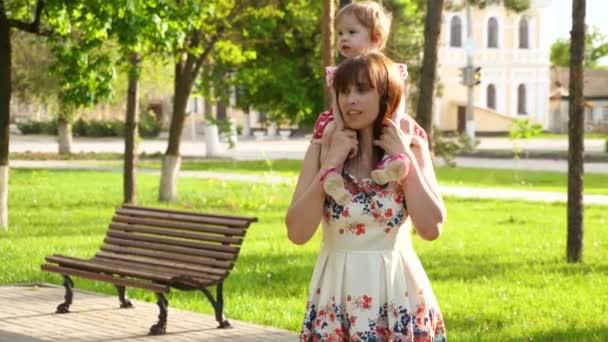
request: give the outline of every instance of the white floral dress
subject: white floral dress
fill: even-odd
[[[444,323],[428,279],[420,262],[411,245],[410,225],[402,191],[398,184],[392,183],[381,187],[370,179],[357,180],[345,173],[345,185],[353,195],[353,202],[341,207],[328,197],[325,203],[323,226],[323,245],[313,273],[305,316],[300,341],[446,341]]]

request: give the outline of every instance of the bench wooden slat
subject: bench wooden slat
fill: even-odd
[[[230,259],[234,259],[234,255],[224,253],[212,252],[199,249],[185,247],[173,246],[163,243],[157,243],[137,241],[133,239],[124,239],[109,237],[105,237],[104,242],[109,245],[115,245],[127,247],[133,247],[143,249],[147,249],[155,251],[163,251],[182,255],[199,256],[218,259],[218,253],[221,259],[229,259],[226,261],[217,261],[218,263],[222,262],[225,267],[230,267],[232,263]],[[228,258],[225,258],[227,254]]]
[[[219,234],[231,236],[241,236],[245,235],[244,229],[230,228],[206,226],[205,225],[161,220],[149,218],[143,218],[124,216],[118,215],[113,217],[113,222],[135,224],[143,226],[146,226],[162,228],[169,228],[177,230],[181,230]]]
[[[68,275],[77,276],[94,280],[99,280],[117,285],[140,288],[157,292],[168,293],[171,287],[165,285],[125,278],[120,278],[94,272],[90,272],[48,264],[42,264],[41,269],[46,271],[58,273],[64,275]]]
[[[95,254],[98,257],[112,259],[116,259],[152,265],[159,265],[198,272],[203,272],[209,274],[224,276],[228,274],[228,270],[224,270],[191,263],[163,260],[147,257],[114,253],[112,252],[101,251]]]
[[[108,231],[106,236],[109,237],[139,241],[158,243],[174,246],[178,246],[194,248],[201,250],[207,251],[207,253],[214,253],[209,255],[219,258],[219,259],[234,260],[239,251],[238,247],[207,243],[188,240],[181,240],[163,237],[144,235],[118,231]]]
[[[141,263],[137,263],[132,261],[124,261],[116,259],[105,258],[96,256],[90,260],[95,262],[95,263],[107,265],[116,265],[130,267],[135,265],[137,268],[154,272],[162,272],[171,273],[177,275],[183,275],[199,279],[206,282],[211,282],[219,280],[224,276],[220,275],[211,275],[207,273],[191,271],[180,268],[166,267],[168,266],[153,265]]]
[[[125,297],[126,287],[139,288],[158,293],[159,321],[150,328],[150,335],[163,334],[166,328],[167,300],[159,293],[167,293],[172,288],[184,290],[203,290],[214,309],[215,317],[221,328],[230,328],[230,322],[224,318],[223,284],[235,263],[248,228],[252,222],[257,222],[257,218],[248,217],[208,214],[126,205],[116,211],[110,223],[103,243],[93,258],[84,259],[60,255],[47,256],[41,270],[63,274],[65,291],[64,302],[57,306],[57,313],[66,313],[72,303],[74,282],[68,277],[75,276],[100,281],[116,285],[121,308],[129,307],[130,303]],[[209,291],[209,286],[216,286],[215,299]]]
[[[162,236],[168,236],[201,241],[218,242],[228,244],[239,245],[243,242],[241,238],[237,238],[217,236],[206,234],[193,233],[166,229],[144,227],[133,225],[113,223],[109,225],[109,229],[136,232],[145,233]]]
[[[186,212],[179,210],[159,208],[146,207],[142,207],[130,204],[124,204],[122,208],[127,209],[140,210],[148,212],[153,211],[151,212],[169,213],[183,215],[185,214],[191,216],[197,217],[218,218],[229,218],[234,220],[248,222],[248,224],[258,222],[258,218],[256,217],[239,216],[233,215],[225,215],[197,212]]]
[[[133,247],[123,247],[111,245],[101,245],[100,250],[132,255],[152,257],[159,260],[179,261],[202,265],[220,269],[232,269],[232,262],[220,261],[214,259],[187,255],[178,254],[160,251],[154,251],[146,249],[142,249]]]
[[[115,265],[113,267],[99,264],[94,261],[73,258],[61,255],[46,256],[45,259],[48,262],[57,264],[63,267],[69,267],[86,271],[94,271],[123,276],[134,277],[161,282],[168,282],[176,275],[166,272],[156,272],[152,273],[143,271],[140,269],[134,268],[133,266]]]
[[[165,220],[197,223],[212,224],[237,228],[247,228],[250,224],[249,220],[235,219],[218,216],[213,217],[211,216],[207,216],[203,217],[181,213],[162,212],[145,210],[129,209],[118,209],[116,212],[118,215],[153,218],[165,219]]]

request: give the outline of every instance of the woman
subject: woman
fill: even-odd
[[[446,216],[446,210],[438,188],[427,145],[423,138],[413,135],[413,120],[408,117],[397,124],[389,119],[401,99],[403,84],[393,63],[381,54],[369,53],[344,61],[336,70],[334,80],[339,114],[343,120],[336,120],[325,129],[319,154],[312,150],[307,153],[286,218],[289,239],[296,244],[302,244],[310,240],[321,220],[323,221],[323,245],[313,274],[301,337],[301,341],[362,341],[366,340],[395,341],[445,341],[443,320],[427,277],[412,247],[409,232],[412,223],[421,238],[434,241],[439,235]],[[384,153],[405,160],[409,166],[405,176],[401,181],[378,186],[369,176]],[[352,200],[344,206],[338,204],[323,192],[323,180],[333,172],[343,176],[346,187],[352,195]]]

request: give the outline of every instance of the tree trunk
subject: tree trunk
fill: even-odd
[[[9,125],[10,111],[11,89],[11,54],[10,27],[5,13],[4,4],[0,1],[0,230],[8,230],[8,204],[9,150]]]
[[[136,181],[135,170],[137,162],[138,123],[139,121],[139,78],[140,58],[137,53],[133,53],[130,57],[131,67],[129,74],[127,100],[125,132],[124,174],[123,175],[123,202],[136,204]]]
[[[432,133],[434,93],[436,77],[438,46],[441,24],[441,17],[444,0],[428,0],[427,5],[425,21],[424,40],[424,50],[419,89],[419,97],[416,112],[416,120],[427,133],[429,148],[433,150]]]
[[[583,64],[585,44],[585,0],[573,1],[572,10],[572,22],[570,56],[569,99],[569,137],[568,170],[568,221],[567,262],[578,262],[582,261],[583,237],[583,176],[584,172],[583,163],[584,106],[583,91]]]
[[[71,123],[67,119],[59,117],[58,122],[58,144],[59,154],[64,155],[71,154],[72,146],[72,130]]]
[[[162,163],[161,180],[160,186],[161,190],[159,196],[159,200],[166,202],[172,202],[176,200],[177,196],[177,180],[179,172],[181,165],[181,156],[169,155],[168,154],[163,157]]]
[[[180,140],[183,129],[187,102],[192,88],[194,77],[197,75],[192,75],[192,70],[187,67],[192,62],[188,59],[195,57],[185,53],[177,62],[175,66],[174,97],[173,107],[169,135],[169,144],[163,160],[163,167],[161,177],[161,182],[159,192],[159,200],[167,202],[174,201],[177,195],[177,175],[179,171],[180,162]]]
[[[334,22],[334,0],[323,0],[322,36],[323,38],[322,46],[323,62],[323,72],[325,68],[334,64],[334,48],[333,44],[334,40],[334,32],[333,28]],[[324,94],[324,102],[326,107],[330,106],[331,102],[331,98],[330,89],[327,89],[324,84],[325,89]]]

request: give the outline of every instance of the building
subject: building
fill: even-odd
[[[476,131],[480,133],[495,133],[508,131],[512,120],[518,118],[526,118],[548,127],[550,120],[549,112],[550,64],[550,47],[551,43],[549,34],[550,0],[530,0],[530,8],[520,13],[507,10],[500,0],[482,9],[471,7],[473,45],[473,65],[481,67],[481,83],[474,88],[474,114]],[[441,33],[438,58],[438,74],[443,89],[436,99],[435,123],[441,130],[463,132],[465,127],[465,111],[467,99],[467,89],[462,83],[462,69],[466,64],[466,51],[469,47],[466,34],[466,11],[463,5],[461,9],[444,12]]]
[[[584,119],[586,132],[595,132],[608,133],[608,70],[603,70],[585,69],[583,76],[584,87],[583,94],[585,104]],[[550,121],[548,129],[554,132],[564,133],[568,131],[569,103],[569,68],[563,67],[553,67],[551,71]]]

